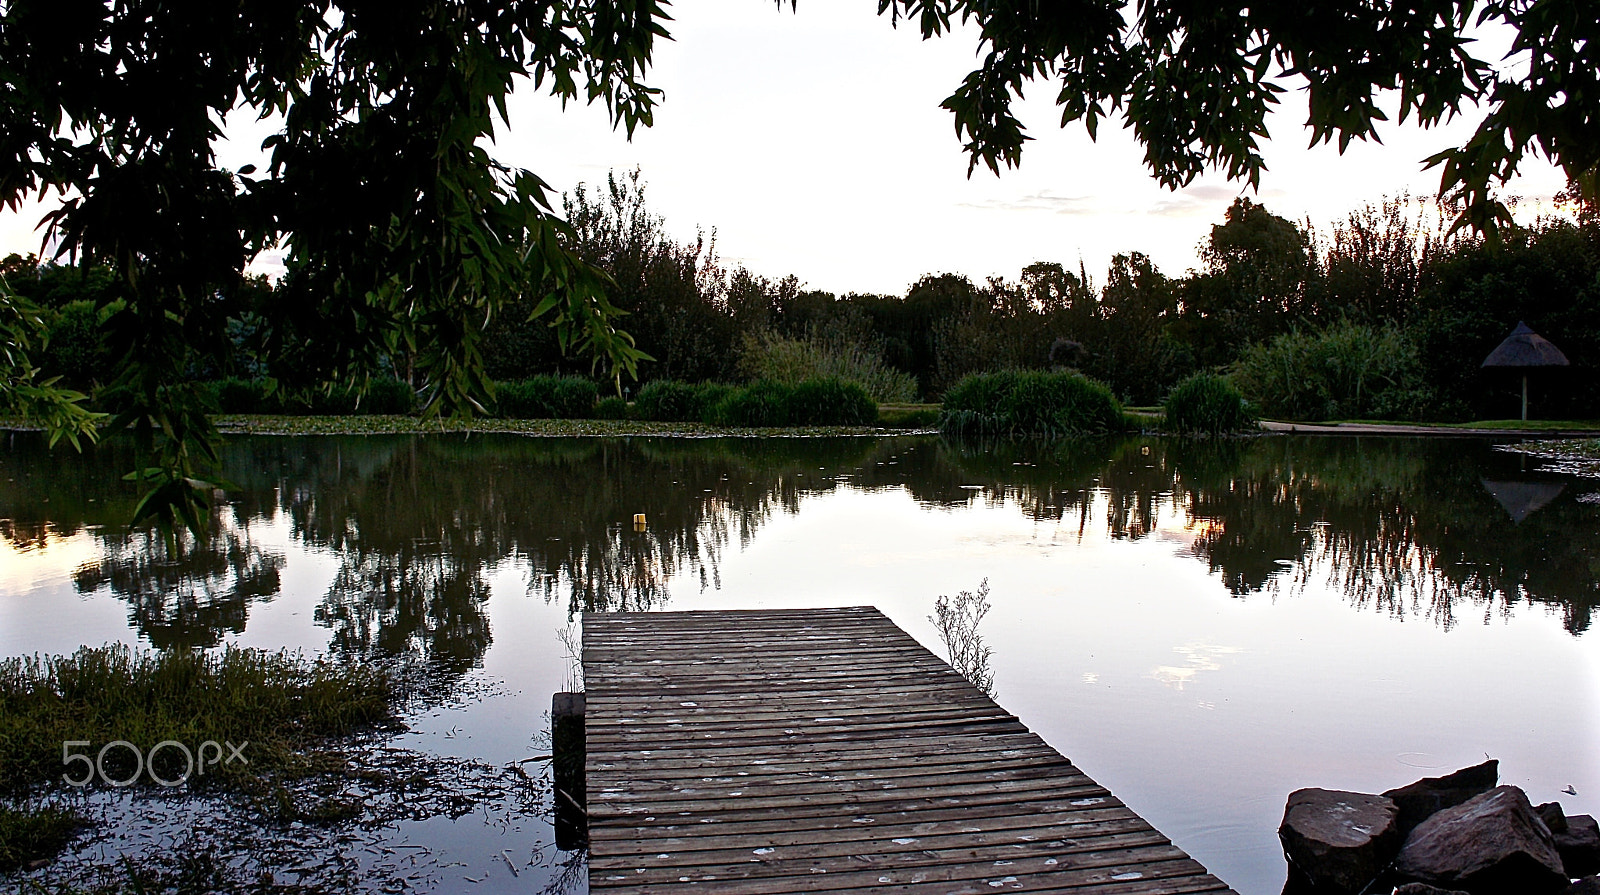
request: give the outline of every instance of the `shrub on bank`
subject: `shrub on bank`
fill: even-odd
[[[641,388],[635,401],[634,410],[635,416],[642,420],[673,422],[697,421],[703,410],[698,404],[695,386],[674,380],[653,380]]]
[[[717,383],[702,383],[694,385],[673,380],[655,380],[642,387],[634,404],[634,416],[642,420],[668,422],[702,422],[711,409],[732,391],[733,387]]]
[[[269,394],[269,385],[264,381],[229,378],[210,383],[206,388],[219,412],[226,414],[274,414],[283,412],[283,402],[277,394]]]
[[[639,420],[670,422],[701,422],[712,425],[742,427],[820,426],[829,425],[852,426],[872,425],[877,419],[878,407],[861,384],[832,377],[818,377],[791,384],[764,378],[742,387],[716,383],[688,384],[670,380],[655,380],[640,389],[631,416]]]
[[[308,403],[301,403],[296,410],[296,402],[287,402],[288,413],[301,413],[343,415],[400,415],[412,413],[416,408],[416,394],[409,384],[394,378],[373,379],[364,393],[353,387],[337,387],[329,391],[317,390],[311,394]]]
[[[620,396],[612,395],[598,401],[594,409],[594,418],[604,420],[622,420],[628,417],[629,406],[626,400]]]
[[[393,378],[374,379],[368,385],[364,394],[358,387],[342,386],[327,390],[316,390],[304,397],[288,397],[272,388],[267,380],[230,378],[200,384],[201,395],[221,414],[276,415],[405,415],[416,410],[416,394],[407,383]],[[114,401],[117,397],[107,390],[103,393],[103,403]]]
[[[793,390],[784,384],[769,380],[761,380],[744,387],[732,390],[708,410],[705,422],[713,425],[741,427],[778,427],[790,425],[790,403]]]
[[[946,391],[939,423],[942,431],[955,436],[1029,436],[1058,437],[1109,433],[1127,428],[1122,409],[1108,386],[1075,372],[1004,371],[969,375]]]
[[[1219,434],[1251,431],[1258,428],[1257,419],[1239,390],[1226,378],[1215,374],[1202,372],[1191,375],[1175,387],[1164,402],[1165,427],[1169,432],[1185,434]]]
[[[496,410],[499,417],[517,419],[585,419],[593,416],[598,396],[598,388],[593,381],[582,377],[543,375],[524,380],[499,383],[496,388]]]
[[[111,309],[99,309],[92,300],[77,300],[47,313],[48,335],[41,363],[45,376],[61,376],[66,384],[87,390],[95,383],[108,381],[114,374],[114,359],[101,330],[101,322]]]
[[[788,414],[791,425],[834,425],[865,426],[875,423],[878,415],[878,406],[860,383],[833,378],[820,378],[802,381],[793,387],[788,400]]]

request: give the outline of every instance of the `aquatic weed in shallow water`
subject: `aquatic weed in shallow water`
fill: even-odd
[[[189,795],[149,789],[92,793],[81,806],[94,828],[58,861],[41,870],[4,879],[32,895],[133,895],[137,893],[299,893],[323,895],[409,891],[460,891],[467,876],[481,883],[495,877],[499,888],[532,891],[525,881],[559,872],[575,856],[558,851],[542,833],[538,818],[550,810],[549,779],[474,761],[443,758],[364,740],[350,743],[341,805],[360,806],[360,815],[284,818],[262,813],[254,803],[224,793]],[[291,781],[286,799],[300,806],[315,807],[329,779]],[[479,849],[463,849],[463,841],[483,843]]]
[[[394,720],[395,682],[375,667],[305,659],[297,653],[228,648],[215,652],[151,652],[112,645],[81,649],[70,656],[13,657],[0,662],[0,791],[18,793],[58,780],[63,772],[63,743],[80,743],[77,751],[96,756],[95,769],[104,777],[141,783],[179,779],[196,770],[180,748],[154,749],[160,743],[175,742],[194,754],[205,743],[245,745],[239,761],[220,761],[192,777],[195,783],[233,785],[264,773],[304,768],[318,739],[342,736]],[[149,766],[138,772],[138,756],[149,754]],[[105,751],[108,744],[119,741],[132,745]]]
[[[992,698],[995,696],[994,675],[990,662],[992,651],[977,628],[990,609],[988,579],[983,579],[976,592],[961,591],[954,598],[942,594],[935,600],[935,613],[927,618],[935,627],[949,657],[951,666],[977,688]]]
[[[84,822],[82,816],[69,807],[35,801],[28,801],[11,807],[0,802],[0,873],[7,873],[54,855],[62,849]]]

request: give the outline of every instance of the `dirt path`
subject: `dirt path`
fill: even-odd
[[[1544,439],[1600,437],[1600,431],[1594,430],[1448,427],[1382,423],[1343,423],[1323,424],[1262,421],[1263,430],[1282,433],[1353,436],[1366,435],[1393,435],[1449,437],[1501,437],[1512,438],[1531,437]]]

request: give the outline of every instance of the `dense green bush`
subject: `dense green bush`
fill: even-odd
[[[1217,434],[1249,431],[1258,428],[1258,423],[1246,400],[1227,378],[1215,374],[1202,372],[1192,375],[1176,386],[1166,399],[1164,406],[1166,429],[1171,432],[1189,434]]]
[[[705,421],[714,425],[744,427],[778,427],[790,425],[790,405],[793,389],[781,383],[769,380],[760,380],[745,387],[732,390],[708,410]]]
[[[693,385],[673,380],[656,380],[645,385],[640,391],[635,402],[634,416],[642,420],[670,422],[702,422],[709,411],[732,391],[734,387],[718,383],[704,383]]]
[[[388,377],[371,380],[364,394],[354,388],[344,387],[336,388],[330,392],[316,392],[312,400],[313,413],[338,413],[374,415],[400,415],[412,413],[416,408],[416,392],[407,382]]]
[[[704,422],[715,425],[762,427],[794,425],[873,425],[878,419],[878,406],[862,384],[834,377],[821,377],[790,384],[772,380],[761,380],[742,388],[716,383],[693,385],[667,380],[659,380],[648,384],[640,392],[631,415],[638,419],[675,422]]]
[[[203,397],[221,414],[346,415],[401,415],[413,412],[416,406],[415,392],[407,383],[393,378],[373,379],[367,386],[365,395],[357,387],[342,386],[327,390],[316,390],[305,396],[287,396],[273,389],[267,380],[230,378],[204,383],[200,386]]]
[[[621,420],[627,418],[629,407],[625,399],[616,395],[612,395],[598,401],[594,408],[594,418],[606,420]]]
[[[693,419],[704,422],[712,410],[728,396],[739,390],[738,386],[714,382],[706,382],[695,386],[695,406],[698,410],[698,415]]]
[[[940,429],[951,435],[1045,436],[1050,437],[1106,433],[1127,428],[1120,404],[1106,385],[1075,372],[1002,371],[968,376],[946,391],[940,421]]]
[[[584,419],[592,416],[598,396],[598,388],[593,381],[582,377],[545,375],[519,381],[499,383],[496,390],[496,408],[498,416],[519,419]]]
[[[269,384],[262,380],[250,380],[230,378],[206,384],[206,390],[220,413],[229,414],[270,414],[283,412],[283,403],[278,395],[269,393]]]
[[[787,402],[788,417],[791,425],[839,425],[862,426],[874,424],[878,414],[877,405],[861,384],[836,378],[820,378],[803,381],[793,386]]]
[[[80,388],[87,388],[98,382],[105,382],[112,373],[112,358],[101,332],[102,313],[92,300],[76,300],[48,314],[47,344],[41,360],[41,366],[46,376],[61,376],[66,384]]]
[[[695,386],[673,380],[655,380],[644,385],[639,392],[635,402],[635,411],[638,418],[645,420],[675,422],[698,421],[703,410],[697,406]]]
[[[1399,328],[1343,323],[1315,333],[1297,331],[1280,335],[1266,343],[1249,346],[1242,354],[1231,376],[1244,395],[1268,417],[1297,420],[1411,418],[1420,414],[1428,403],[1415,347]]]

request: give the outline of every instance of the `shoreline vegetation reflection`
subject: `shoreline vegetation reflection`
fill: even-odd
[[[703,589],[719,587],[722,556],[746,545],[775,514],[794,514],[804,498],[841,489],[903,490],[926,507],[1013,504],[1028,517],[1076,529],[1078,538],[1140,539],[1176,527],[1186,532],[1191,552],[1239,598],[1289,593],[1324,575],[1353,607],[1443,626],[1507,617],[1523,602],[1557,613],[1574,636],[1587,630],[1600,593],[1600,506],[1584,481],[1524,468],[1528,460],[1465,440],[1268,438],[1183,441],[1143,437],[1035,445],[954,443],[923,435],[875,439],[533,439],[491,436],[256,437],[232,439],[224,449],[224,473],[237,487],[217,509],[209,541],[181,539],[172,553],[161,538],[125,527],[134,496],[116,472],[134,460],[126,443],[105,443],[82,455],[48,451],[39,437],[13,434],[0,460],[0,534],[18,551],[37,550],[87,531],[98,555],[73,571],[79,593],[108,592],[127,604],[129,624],[154,647],[212,647],[246,628],[252,607],[279,595],[285,556],[271,546],[281,526],[295,543],[338,558],[338,570],[316,609],[316,622],[330,630],[330,653],[344,659],[421,658],[439,671],[462,674],[480,662],[493,637],[485,610],[489,575],[510,561],[527,567],[529,593],[578,611],[665,608],[669,582],[685,574]],[[648,514],[642,531],[630,524],[634,513]]]

